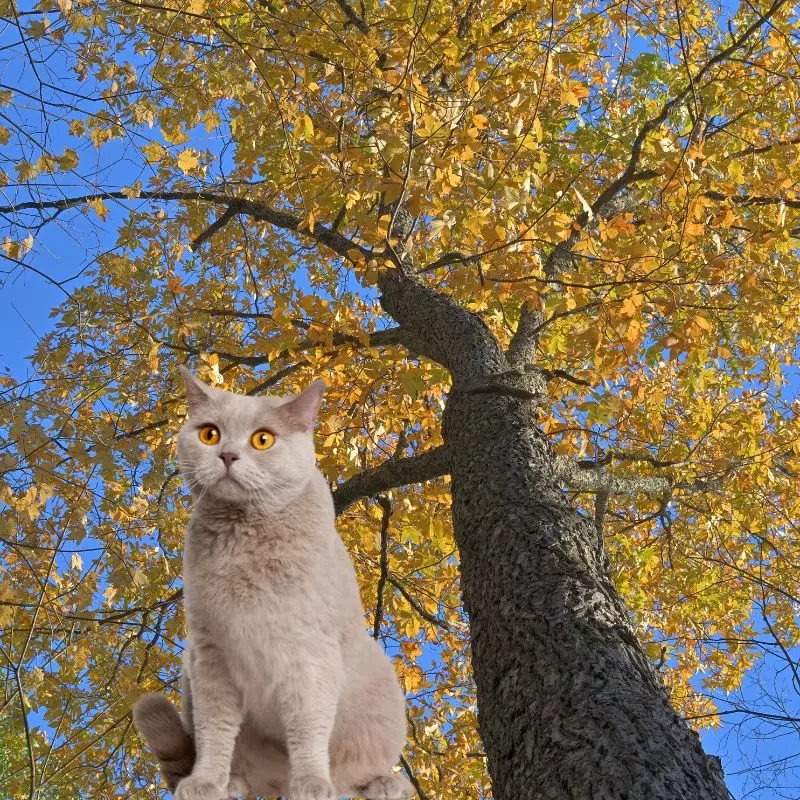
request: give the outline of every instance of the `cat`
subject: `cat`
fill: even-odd
[[[296,397],[246,396],[208,386],[182,367],[188,402],[188,419],[176,438],[179,461],[192,498],[192,512],[186,535],[183,575],[188,636],[184,654],[182,715],[162,694],[145,694],[132,710],[136,727],[158,759],[165,781],[177,800],[213,800],[250,795],[283,796],[291,800],[331,800],[343,796],[383,800],[404,800],[415,795],[410,781],[393,770],[406,739],[405,699],[391,660],[367,631],[354,566],[334,526],[335,516],[330,488],[316,466],[312,431],[326,385],[318,379]]]

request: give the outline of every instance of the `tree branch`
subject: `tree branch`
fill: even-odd
[[[201,245],[211,238],[230,221],[236,216],[237,212],[234,207],[228,207],[207,229],[196,237],[190,244],[192,251],[196,252]]]
[[[506,359],[496,340],[480,317],[464,308],[450,298],[425,285],[396,257],[396,268],[384,270],[378,277],[378,285],[382,293],[381,301],[384,308],[400,325],[398,341],[414,352],[428,357],[446,367],[457,380],[480,374],[487,368],[491,371],[502,371],[506,365]],[[300,218],[257,201],[206,191],[148,191],[139,193],[139,199],[167,201],[204,202],[267,222],[277,228],[309,238],[329,248],[347,260],[372,258],[372,252],[330,227],[317,223],[311,231]],[[131,200],[124,192],[114,191],[50,201],[33,201],[0,208],[0,213],[50,209],[62,210],[79,206],[98,199]]]
[[[427,796],[413,772],[409,763],[405,757],[401,754],[400,761],[402,766],[408,777],[415,789],[420,800],[428,800]]]
[[[455,300],[423,284],[417,276],[410,273],[401,265],[378,274],[378,286],[382,293],[381,306],[400,324],[404,344],[414,352],[425,356],[448,368],[456,382],[465,381],[488,372],[502,372],[506,367],[506,359],[497,341],[481,318],[458,304]]]
[[[428,612],[406,589],[399,580],[390,573],[388,577],[389,582],[396,587],[404,598],[409,604],[420,616],[431,624],[448,632],[452,630],[449,624],[444,620]]]
[[[743,46],[759,28],[773,17],[788,0],[775,0],[768,10],[757,18],[747,29],[726,48],[720,51],[706,62],[696,75],[690,77],[683,89],[663,105],[659,113],[645,122],[637,133],[632,143],[630,159],[624,171],[599,196],[591,208],[596,213],[606,203],[613,199],[622,189],[630,183],[638,168],[644,143],[648,135],[663,124],[671,112],[687,98],[695,87],[713,67],[727,59]]]
[[[614,211],[614,201],[621,192],[630,185],[657,176],[659,172],[651,169],[638,171],[644,144],[649,134],[660,127],[667,119],[670,113],[692,93],[696,84],[715,66],[728,58],[743,46],[756,31],[785,5],[788,0],[775,0],[768,10],[763,14],[726,48],[708,60],[695,76],[691,76],[684,88],[663,105],[659,113],[645,122],[634,137],[628,162],[623,172],[601,192],[591,206],[576,218],[577,227],[565,242],[560,243],[552,250],[545,263],[543,269],[546,279],[552,279],[560,270],[560,265],[572,258],[572,248],[580,238],[582,229],[595,216],[601,216]],[[509,354],[518,364],[534,360],[536,345],[536,323],[527,319],[534,311],[523,308],[518,328],[509,346]]]
[[[389,524],[392,511],[392,505],[390,500],[384,496],[378,496],[377,501],[382,509],[381,532],[380,573],[377,589],[377,597],[373,628],[373,636],[375,640],[379,639],[383,613],[383,602],[385,585],[389,574],[388,537]]]
[[[372,497],[382,492],[410,484],[424,482],[449,473],[449,453],[446,446],[442,445],[415,456],[398,459],[392,458],[377,467],[366,470],[350,478],[338,486],[333,492],[335,508],[337,516],[355,502],[365,497]]]
[[[363,34],[369,33],[370,29],[369,25],[357,13],[349,4],[346,0],[337,0],[337,3],[348,19],[348,21],[352,24]]]
[[[52,210],[61,211],[83,205],[93,200],[113,200],[128,201],[134,199],[165,201],[203,202],[224,207],[238,214],[244,214],[261,221],[265,221],[278,228],[302,235],[328,247],[341,256],[351,261],[355,257],[369,257],[371,252],[342,234],[318,222],[311,232],[302,219],[289,213],[275,209],[262,202],[202,190],[198,191],[143,191],[135,198],[121,191],[100,192],[76,197],[50,201],[31,201],[14,205],[0,207],[0,213],[16,213],[27,210]]]
[[[542,311],[525,304],[522,308],[519,321],[506,353],[510,364],[514,366],[521,366],[528,363],[533,363],[536,359],[536,350],[538,343],[538,334],[544,323],[544,315]]]
[[[722,201],[729,201],[736,205],[742,206],[761,205],[778,205],[782,204],[789,208],[800,209],[800,200],[790,199],[779,197],[756,195],[726,195],[721,192],[711,190],[704,192],[704,196],[712,199]]]
[[[556,482],[571,490],[582,493],[635,496],[641,494],[664,498],[671,494],[673,487],[672,478],[664,476],[648,476],[618,477],[601,470],[585,469],[576,460],[559,455],[554,461],[554,475]]]

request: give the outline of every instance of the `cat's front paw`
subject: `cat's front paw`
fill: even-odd
[[[174,800],[227,800],[228,797],[226,789],[227,787],[199,776],[189,775],[181,780],[176,789],[174,796]]]
[[[414,788],[408,779],[404,776],[396,773],[376,778],[359,791],[359,795],[369,800],[410,800],[416,793]]]
[[[250,794],[250,789],[248,783],[243,777],[235,775],[231,775],[227,787],[227,798],[236,798],[245,797]]]
[[[289,800],[337,800],[337,796],[333,787],[329,780],[321,777],[311,776],[300,776],[290,781],[288,797]]]

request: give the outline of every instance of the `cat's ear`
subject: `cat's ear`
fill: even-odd
[[[297,425],[306,430],[312,428],[316,421],[321,402],[326,386],[324,380],[316,379],[302,392],[281,407]]]
[[[185,366],[181,365],[180,369],[186,390],[188,408],[190,414],[195,413],[208,403],[211,398],[209,388],[201,381],[192,374]]]

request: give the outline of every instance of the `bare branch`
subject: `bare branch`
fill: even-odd
[[[397,459],[392,458],[377,467],[366,470],[350,478],[333,491],[333,495],[337,516],[349,506],[361,498],[374,496],[384,491],[414,483],[421,483],[449,473],[449,450],[443,445],[416,456]]]
[[[202,202],[231,209],[234,213],[247,215],[254,219],[265,221],[277,228],[296,233],[326,246],[343,257],[352,260],[354,256],[369,257],[371,252],[337,231],[320,223],[315,224],[312,232],[304,223],[302,219],[289,213],[275,209],[262,202],[208,191],[195,191],[142,191],[136,199],[121,191],[109,191],[50,201],[31,201],[13,205],[0,207],[0,213],[16,213],[27,210],[53,210],[60,211],[80,206],[95,200],[110,200],[129,201],[133,199],[166,201]]]
[[[408,777],[415,789],[420,800],[428,800],[427,795],[421,787],[415,775],[414,775],[410,765],[405,757],[401,754],[400,758],[401,764]]]
[[[444,630],[450,632],[452,627],[444,620],[430,613],[415,599],[395,576],[390,573],[388,577],[389,582],[396,587],[404,598],[415,611],[424,619],[431,624]]]
[[[373,628],[373,638],[377,640],[380,636],[380,631],[383,613],[383,607],[384,591],[389,571],[388,546],[389,542],[388,535],[389,526],[392,510],[392,505],[390,500],[384,496],[378,496],[377,501],[382,508],[381,535],[380,572],[377,589],[377,597]]]
[[[669,497],[673,488],[673,480],[668,476],[646,476],[618,477],[605,471],[581,468],[580,464],[571,458],[560,456],[554,460],[554,475],[556,482],[575,492],[599,494],[636,496],[640,493],[656,497]]]
[[[196,237],[190,244],[191,249],[196,252],[200,246],[211,238],[229,222],[236,216],[237,212],[234,207],[228,207],[215,222],[210,225],[207,229]]]
[[[370,30],[370,26],[363,20],[346,0],[337,0],[337,3],[342,11],[344,12],[350,23],[354,25],[362,34],[367,34]]]
[[[774,205],[778,205],[782,204],[789,208],[800,209],[800,200],[779,197],[756,195],[726,195],[721,192],[711,190],[704,192],[704,196],[721,201],[728,201],[736,205],[743,206]]]
[[[555,369],[551,370],[547,369],[541,369],[541,371],[547,381],[558,379],[562,379],[580,386],[591,387],[592,383],[586,380],[577,377],[561,369]]]

